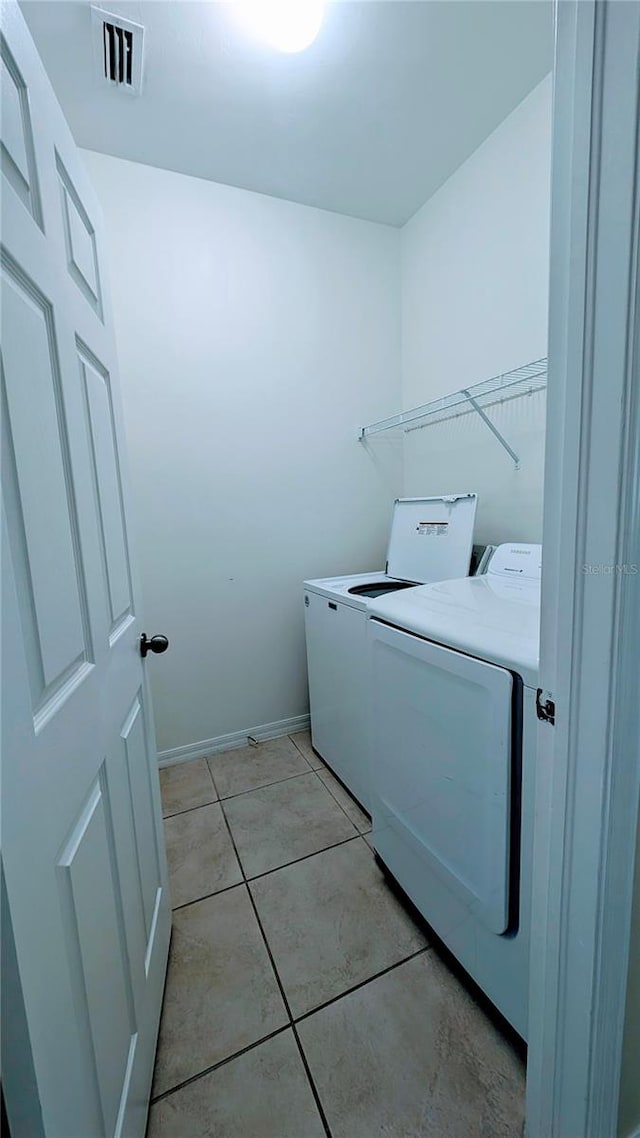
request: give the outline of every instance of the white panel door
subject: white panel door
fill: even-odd
[[[501,935],[509,924],[509,898],[512,770],[511,733],[512,675],[507,671],[373,620],[369,621],[372,658],[372,786],[374,834],[390,826],[420,859],[489,931]],[[423,913],[438,931],[437,914]],[[400,881],[410,895],[415,895],[410,882]]]
[[[26,1016],[45,1133],[52,1138],[143,1138],[170,934],[170,913],[153,728],[139,645],[140,609],[127,525],[127,497],[112,321],[105,275],[100,212],[71,137],[16,3],[2,4],[2,343],[3,831],[3,859]]]

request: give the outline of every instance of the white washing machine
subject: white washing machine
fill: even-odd
[[[523,1038],[527,1037],[529,924],[539,642],[541,545],[504,544],[494,552],[485,575],[429,585],[370,602],[368,630],[370,644],[372,752],[371,759],[373,839],[377,855],[449,949]]]
[[[385,571],[306,581],[304,587],[306,644],[308,666],[312,743],[316,750],[369,813],[371,808],[369,770],[367,704],[367,607],[371,598],[411,588],[420,583],[461,576],[469,571],[477,500],[477,494],[468,493],[440,497],[397,499],[394,505]]]

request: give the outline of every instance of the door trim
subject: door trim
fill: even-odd
[[[588,0],[565,0],[557,4],[552,189],[550,333],[540,683],[553,694],[557,709],[556,727],[540,723],[536,797],[527,1117],[528,1138],[599,1138],[617,1133],[633,887],[633,852],[637,839],[640,786],[640,713],[637,696],[640,632],[640,403],[637,389],[640,349],[638,246],[640,242],[639,87],[640,5]]]

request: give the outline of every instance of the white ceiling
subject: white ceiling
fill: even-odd
[[[108,86],[96,71],[89,0],[22,0],[21,6],[79,146],[394,226],[403,224],[550,70],[552,59],[552,17],[550,0],[340,0],[330,4],[317,42],[300,55],[283,55],[252,41],[238,28],[229,2],[181,0],[102,1],[102,7],[146,26],[144,88],[138,99]]]

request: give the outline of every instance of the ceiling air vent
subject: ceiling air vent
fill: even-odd
[[[135,23],[96,7],[91,7],[96,55],[102,78],[111,85],[132,94],[139,94],[142,86],[142,75],[144,26]]]

